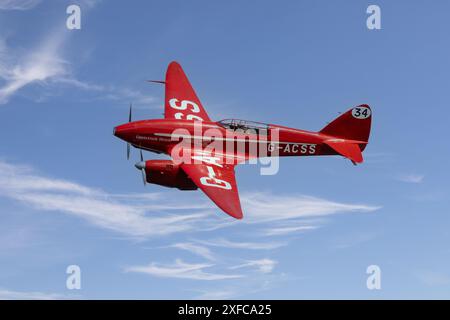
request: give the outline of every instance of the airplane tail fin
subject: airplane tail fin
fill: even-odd
[[[330,139],[324,142],[338,153],[349,159],[354,163],[359,163],[363,161],[362,152],[365,148],[368,142],[370,133],[372,113],[370,107],[365,104],[353,108],[344,113],[330,123],[319,132],[321,133],[330,136]]]

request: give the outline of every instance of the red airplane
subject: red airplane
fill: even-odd
[[[342,114],[319,132],[313,132],[276,125],[235,119],[228,119],[216,122],[211,120],[202,105],[183,70],[177,62],[171,62],[167,69],[165,81],[151,81],[165,84],[165,110],[164,119],[154,119],[131,122],[131,105],[129,115],[129,122],[114,128],[114,135],[127,142],[127,158],[129,158],[130,146],[141,149],[141,161],[134,165],[142,171],[144,182],[185,190],[195,190],[199,187],[221,210],[233,217],[239,219],[243,217],[234,171],[236,165],[251,159],[262,157],[338,155],[348,158],[355,164],[363,162],[362,152],[367,145],[371,126],[371,108],[365,104],[353,108]],[[142,149],[171,156],[172,160],[143,160]]]

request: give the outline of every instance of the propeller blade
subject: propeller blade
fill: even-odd
[[[141,161],[135,164],[135,167],[140,170],[141,170],[143,181],[144,185],[146,185],[146,177],[145,166],[145,162],[143,158],[143,154],[141,149],[140,151],[140,159]]]
[[[165,81],[157,80],[146,80],[147,82],[154,83],[162,84],[166,84],[166,82]]]
[[[131,122],[132,118],[132,105],[130,102],[129,112],[129,116],[128,121]]]
[[[132,119],[132,103],[130,103],[129,111],[129,115],[128,120],[130,123]],[[127,160],[129,160],[130,156],[130,150],[131,148],[130,143],[127,143]]]
[[[142,174],[143,181],[144,187],[146,184],[146,176],[145,169],[143,169],[141,170]]]

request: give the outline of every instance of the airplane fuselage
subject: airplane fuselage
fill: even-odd
[[[342,114],[317,132],[313,132],[276,125],[236,119],[227,119],[215,122],[210,118],[180,65],[174,61],[169,64],[164,81],[155,81],[165,85],[164,118],[132,122],[132,108],[130,104],[128,123],[114,127],[114,135],[127,142],[127,158],[129,158],[131,146],[141,149],[140,161],[134,166],[141,171],[144,184],[149,183],[182,190],[192,190],[201,189],[219,208],[236,219],[242,219],[243,215],[235,175],[235,166],[243,162],[267,164],[265,160],[257,161],[255,159],[268,157],[269,167],[261,166],[261,174],[275,174],[278,170],[278,157],[297,156],[340,155],[348,159],[354,164],[363,162],[362,152],[367,145],[370,131],[372,113],[370,107],[364,104],[354,107]],[[170,159],[158,159],[144,160],[143,150],[170,155]]]
[[[219,122],[195,121],[171,119],[153,119],[131,122],[118,126],[113,130],[115,135],[138,148],[159,153],[169,154],[174,147],[182,142],[201,149],[214,148],[216,152],[221,152],[247,158],[245,159],[269,156],[302,156],[333,155],[337,153],[323,142],[334,138],[324,134],[270,124],[263,128],[239,128],[235,130],[225,127]]]

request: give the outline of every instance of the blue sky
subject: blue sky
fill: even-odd
[[[447,17],[450,7],[447,1],[376,1],[271,1],[136,1],[127,5],[118,1],[65,1],[9,0],[0,2],[0,298],[135,298],[139,299],[200,298],[283,298],[287,299],[330,298],[450,298],[449,204],[448,135],[448,75],[450,71]],[[133,101],[135,119],[160,118],[163,112],[163,86],[146,84],[145,79],[163,79],[167,64],[174,59],[182,64],[211,118],[242,118],[318,131],[342,111],[365,102],[373,109],[373,129],[364,164],[356,167],[341,157],[301,158],[282,159],[278,175],[260,176],[258,166],[239,166],[236,170],[245,218],[236,222],[217,209],[203,194],[142,185],[140,174],[133,165],[139,154],[133,149],[131,161],[126,161],[126,145],[111,135],[113,126],[127,121],[128,104]],[[66,30],[67,5],[78,3],[82,11],[82,30]],[[382,290],[366,289],[366,267],[376,264],[382,269]],[[66,289],[66,267],[75,264],[81,267],[82,290]],[[380,5],[382,30],[367,30],[366,9],[370,3]],[[146,159],[161,157],[146,152]]]

